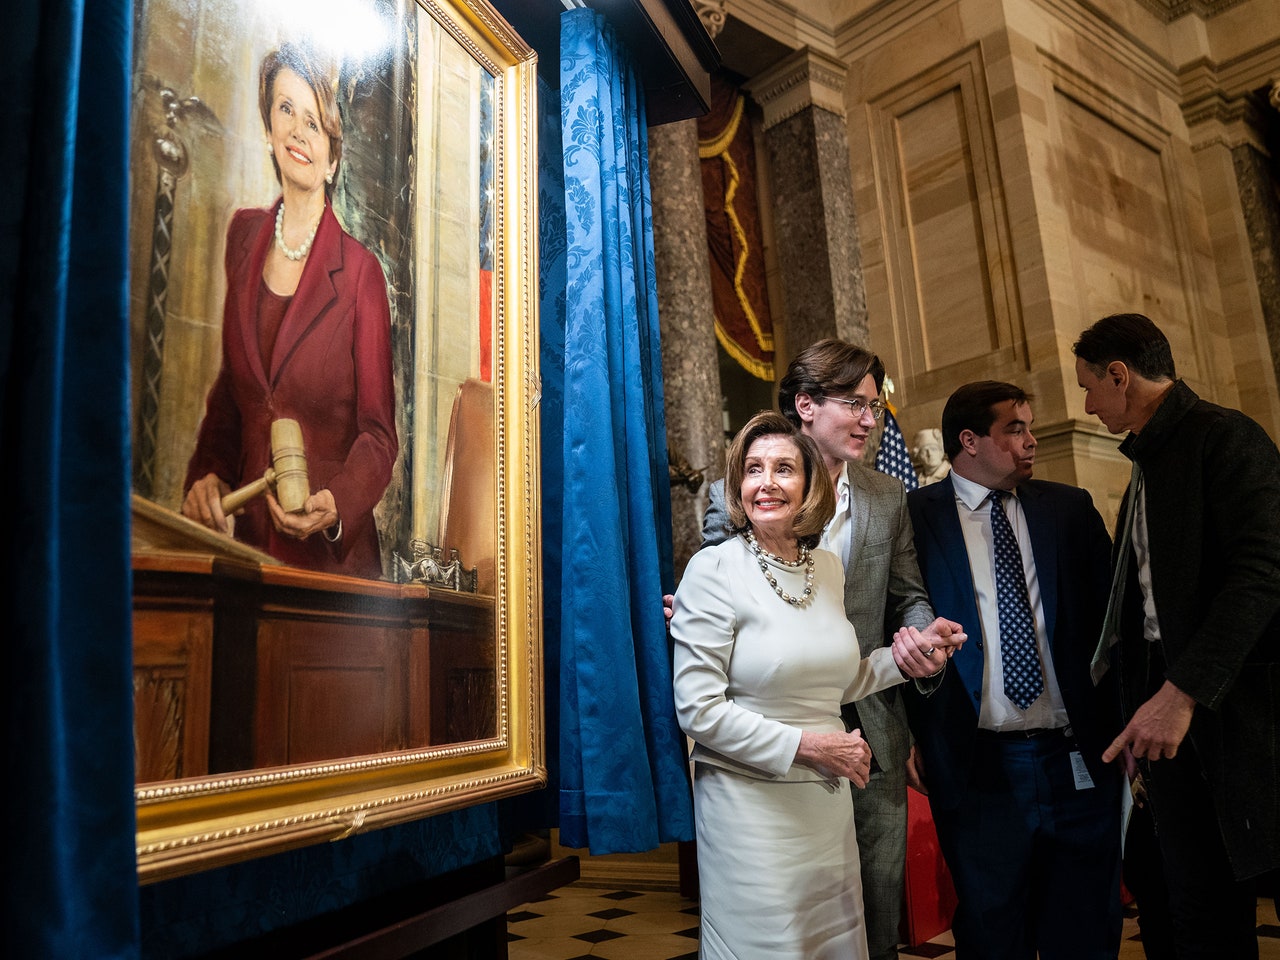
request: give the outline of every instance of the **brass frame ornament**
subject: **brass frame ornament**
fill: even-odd
[[[496,647],[497,732],[485,739],[302,765],[265,767],[229,774],[140,784],[136,790],[138,871],[141,882],[147,883],[400,823],[540,788],[546,784],[543,721],[541,554],[538,389],[537,257],[536,58],[532,49],[482,0],[416,0],[418,21],[429,16],[494,79],[493,187],[497,198],[494,213],[492,387],[494,396],[497,537],[493,602],[466,591],[465,555],[446,593],[458,609],[480,609],[492,616]],[[390,607],[425,604],[442,584],[424,581],[404,583],[371,582]],[[295,577],[304,589],[311,572],[276,566],[272,576]],[[432,215],[422,202],[419,215]]]

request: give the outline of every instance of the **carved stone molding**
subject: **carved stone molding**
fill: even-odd
[[[1227,97],[1218,92],[1184,104],[1183,113],[1187,126],[1192,149],[1198,151],[1214,146],[1221,146],[1232,149],[1246,143],[1265,153],[1266,149],[1262,132],[1264,125],[1263,113],[1268,108],[1258,93],[1237,97]],[[1277,90],[1273,85],[1269,100],[1274,107],[1277,103]]]
[[[1139,0],[1140,4],[1152,12],[1166,23],[1170,23],[1190,13],[1194,13],[1203,19],[1207,20],[1244,1],[1245,0]]]
[[[715,39],[724,28],[726,17],[726,0],[691,0],[691,3],[711,38]]]
[[[845,118],[844,90],[848,69],[841,61],[805,46],[747,82],[746,88],[763,110],[765,130],[811,107],[818,107]]]

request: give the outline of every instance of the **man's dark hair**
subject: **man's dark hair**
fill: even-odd
[[[780,410],[798,429],[803,423],[795,407],[795,399],[798,393],[805,393],[820,402],[826,395],[853,392],[869,374],[873,377],[878,394],[886,377],[884,365],[878,356],[862,348],[834,338],[827,338],[809,345],[793,359],[779,385],[778,402]]]
[[[1134,312],[1105,316],[1083,332],[1072,348],[1074,355],[1084,361],[1094,375],[1100,377],[1104,375],[1107,367],[1113,361],[1121,361],[1133,372],[1147,380],[1160,381],[1176,379],[1175,365],[1168,337],[1148,317]]]
[[[941,429],[945,454],[954,462],[961,450],[960,434],[967,429],[980,436],[987,436],[996,418],[994,408],[996,404],[1011,400],[1018,404],[1029,403],[1033,396],[1013,383],[987,380],[974,382],[963,385],[953,392],[946,402],[942,415]]]

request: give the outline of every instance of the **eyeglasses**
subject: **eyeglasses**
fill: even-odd
[[[880,420],[883,416],[887,405],[877,398],[869,401],[859,397],[848,399],[832,396],[825,396],[823,400],[829,400],[844,404],[851,408],[855,416],[860,419],[864,412],[869,411],[875,420]]]

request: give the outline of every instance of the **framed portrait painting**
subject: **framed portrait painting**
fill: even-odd
[[[542,781],[537,423],[534,64],[533,52],[483,0],[138,0],[136,5],[130,238],[134,495],[135,683],[140,868],[151,879],[537,787]]]

